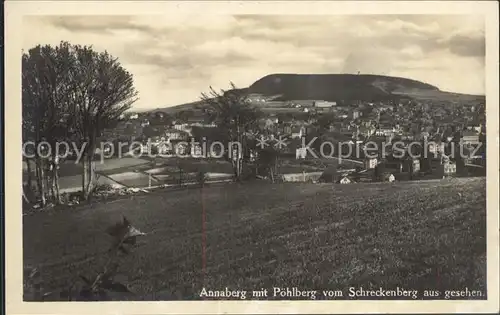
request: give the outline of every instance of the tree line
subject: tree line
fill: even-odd
[[[22,53],[22,130],[23,144],[30,143],[34,149],[29,152],[24,151],[29,147],[23,145],[23,161],[26,166],[26,182],[23,188],[25,200],[31,202],[36,200],[43,206],[50,202],[57,204],[62,202],[59,186],[59,172],[62,156],[55,154],[57,143],[66,142],[81,150],[81,193],[82,200],[89,200],[97,184],[94,156],[96,149],[99,145],[98,140],[104,130],[115,127],[121,117],[138,99],[138,93],[134,87],[133,76],[123,67],[118,59],[107,52],[98,52],[91,46],[74,45],[67,42],[62,42],[55,46],[47,45],[39,45]],[[235,179],[241,179],[247,164],[256,162],[268,172],[275,173],[278,152],[271,146],[260,150],[261,161],[250,161],[249,156],[250,149],[256,151],[256,139],[260,134],[257,121],[263,114],[247,102],[245,94],[231,83],[230,89],[217,91],[210,87],[209,93],[202,93],[199,105],[208,122],[217,124],[221,140],[227,143],[235,142],[241,146],[230,148],[226,153],[226,159],[232,163]]]
[[[96,183],[94,155],[97,145],[97,139],[103,130],[118,122],[119,118],[137,99],[137,92],[134,87],[132,74],[125,70],[117,59],[107,52],[97,52],[90,46],[73,45],[67,42],[61,42],[58,46],[39,45],[22,54],[22,133],[23,143],[31,142],[36,149],[29,154],[22,155],[27,168],[27,184],[25,188],[44,206],[49,199],[55,203],[60,203],[58,171],[61,157],[55,154],[57,142],[65,141],[73,144],[82,150],[82,199],[89,199]]]

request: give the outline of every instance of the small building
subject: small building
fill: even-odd
[[[304,136],[305,136],[306,130],[307,129],[303,126],[295,126],[291,128],[290,137],[293,138],[300,138]]]
[[[343,176],[339,179],[338,183],[341,184],[348,184],[353,183],[352,177],[351,179],[349,176]]]
[[[480,133],[482,130],[482,124],[476,124],[478,125],[473,125],[472,128],[472,130],[476,131],[474,132]]]
[[[316,101],[314,101],[313,106],[319,108],[329,108],[333,106],[335,106],[338,104],[335,102],[331,102],[320,100]]]
[[[185,131],[172,128],[170,129],[166,129],[164,132],[165,139],[166,138],[172,140],[187,140],[188,136],[188,135]]]
[[[296,151],[296,159],[305,159],[307,154],[307,149],[305,148],[297,148]]]
[[[188,145],[187,143],[179,142],[180,143],[176,143],[174,147],[176,149],[174,150],[173,150],[177,156],[184,156],[187,154],[188,150]]]
[[[456,174],[457,169],[456,167],[456,163],[450,161],[446,161],[446,162],[442,164],[443,168],[443,173],[446,177],[447,176],[451,175]]]
[[[406,172],[414,174],[419,172],[420,170],[420,160],[415,158],[408,158],[403,165],[403,172]]]
[[[443,149],[444,145],[441,141],[436,141],[438,142],[431,141],[433,142],[429,142],[427,147],[428,153],[435,155],[435,156],[444,151]]]
[[[195,143],[197,144],[192,145],[190,149],[191,151],[191,156],[196,158],[200,158],[205,156],[203,154],[203,150],[202,146],[199,143]]]
[[[388,125],[381,125],[375,132],[375,134],[378,136],[384,136],[393,135],[396,131],[397,130],[393,127]]]
[[[462,136],[461,140],[464,145],[471,145],[478,144],[479,142],[479,133],[475,131],[469,130],[465,130],[462,135]]]
[[[372,169],[376,167],[378,163],[378,159],[376,158],[368,158],[364,160],[365,169]]]
[[[191,129],[191,128],[188,123],[183,123],[175,122],[173,126],[173,129],[184,131],[192,130]]]
[[[387,173],[383,175],[383,181],[388,182],[394,182],[395,180],[395,178],[394,174],[390,173]]]

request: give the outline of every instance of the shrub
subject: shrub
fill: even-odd
[[[106,264],[102,267],[102,271],[93,277],[89,277],[84,275],[77,275],[82,283],[72,283],[57,294],[57,292],[44,292],[42,285],[40,272],[35,268],[25,268],[24,279],[24,283],[25,300],[44,301],[44,300],[91,301],[100,301],[111,300],[110,295],[111,292],[120,293],[132,293],[125,284],[114,280],[118,270],[119,263],[124,256],[120,256],[120,254],[128,255],[130,252],[131,247],[136,244],[136,237],[146,235],[134,227],[126,217],[123,217],[121,221],[107,228],[106,231],[112,238],[112,244],[110,250],[106,253],[108,257]]]

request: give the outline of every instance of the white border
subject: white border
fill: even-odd
[[[199,2],[95,1],[16,1],[5,2],[5,36],[6,40],[5,61],[5,123],[6,233],[6,308],[8,314],[199,314],[230,313],[234,314],[293,313],[438,313],[499,312],[499,278],[499,204],[498,200],[499,182],[499,137],[498,121],[499,113],[498,90],[499,84],[498,1],[475,2],[457,1],[394,1],[343,1],[333,2],[327,1],[253,2],[247,1],[243,2],[203,1]],[[258,301],[148,302],[90,302],[85,303],[71,302],[22,302],[22,269],[21,158],[21,95],[20,64],[22,17],[28,15],[151,15],[160,13],[176,15],[187,13],[194,14],[318,14],[480,14],[485,16],[486,44],[486,86],[488,159],[487,216],[487,283],[489,300],[485,301],[270,301]]]

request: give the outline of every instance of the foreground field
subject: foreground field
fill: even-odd
[[[320,290],[325,289],[346,290],[352,286],[393,288],[400,287],[417,290],[471,289],[485,292],[486,246],[485,179],[473,178],[437,181],[341,185],[288,184],[274,185],[260,183],[232,184],[170,192],[156,192],[73,209],[24,216],[24,264],[40,268],[46,289],[52,290],[68,283],[80,274],[93,274],[106,258],[96,254],[108,249],[109,241],[104,229],[125,214],[136,227],[149,234],[142,238],[131,256],[126,257],[120,270],[135,293],[130,299],[193,299],[205,287],[213,290],[229,288],[247,290],[276,287],[295,287]],[[203,225],[206,230],[206,267],[204,271],[202,244]],[[204,208],[206,224],[201,223]]]

